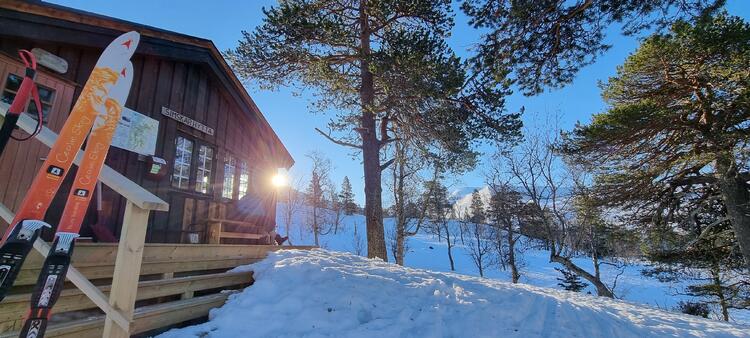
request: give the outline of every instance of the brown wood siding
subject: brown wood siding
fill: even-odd
[[[206,195],[172,188],[169,177],[162,181],[151,181],[144,178],[145,166],[137,154],[116,148],[111,148],[106,164],[170,203],[170,212],[152,212],[147,237],[148,242],[180,242],[187,221],[194,222],[209,216],[209,210],[220,209],[218,204],[226,204],[231,210],[231,203],[221,197],[224,157],[228,153],[253,165],[266,162],[265,146],[257,144],[264,136],[255,121],[250,121],[212,70],[204,64],[187,62],[136,53],[132,60],[136,75],[125,106],[160,121],[155,155],[164,158],[170,165],[169,176],[175,152],[174,139],[179,135],[212,145],[214,150],[212,194]],[[68,72],[63,75],[52,75],[51,78],[68,83],[70,87],[57,94],[67,98],[70,106],[57,110],[65,113],[51,115],[49,126],[58,132],[102,50],[63,44],[41,43],[4,37],[0,31],[0,51],[14,56],[18,49],[40,47],[66,59],[69,65]],[[0,181],[10,183],[0,189],[0,198],[5,205],[15,211],[42,162],[38,159],[47,155],[48,149],[36,140],[20,144],[12,141],[0,161]],[[106,186],[103,191],[103,218],[99,221],[107,224],[118,237],[126,201]],[[210,136],[160,115],[163,105],[215,129],[215,136]],[[59,193],[46,220],[56,224],[66,196]],[[268,228],[274,224],[272,218],[259,225]],[[269,216],[275,212],[273,205],[268,205]],[[63,100],[57,99],[55,104],[62,104]],[[190,174],[195,176],[195,165]],[[91,205],[92,214],[97,206]],[[62,189],[61,193],[67,193],[67,189]],[[11,181],[11,171],[15,175]],[[251,191],[259,190],[252,186]]]

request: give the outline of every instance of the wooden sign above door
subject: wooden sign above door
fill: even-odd
[[[175,120],[190,127],[198,130],[209,135],[213,136],[215,132],[214,129],[203,124],[179,113],[172,110],[166,107],[162,107],[161,113],[165,116]]]

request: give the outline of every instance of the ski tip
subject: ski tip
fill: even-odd
[[[135,31],[131,31],[121,35],[114,40],[109,46],[114,47],[121,52],[128,55],[128,57],[132,56],[135,51],[136,50],[140,40],[140,34]]]
[[[120,76],[117,82],[110,91],[109,96],[110,98],[114,99],[122,105],[124,105],[124,102],[127,97],[129,93],[130,89],[134,76],[134,74],[132,62],[128,61],[125,65],[119,72]]]
[[[130,31],[119,36],[109,44],[100,57],[100,61],[102,61],[106,64],[111,63],[115,64],[131,58],[138,46],[140,39],[140,34],[135,31]]]

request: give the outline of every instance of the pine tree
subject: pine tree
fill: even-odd
[[[564,277],[556,279],[561,282],[557,284],[562,287],[566,290],[575,292],[579,292],[588,286],[588,284],[584,283],[578,275],[567,269],[555,268],[555,270],[559,271]]]
[[[251,32],[244,32],[239,47],[225,54],[235,70],[243,79],[251,79],[266,87],[295,85],[319,93],[316,108],[337,110],[337,118],[329,123],[327,132],[317,129],[323,136],[336,144],[356,149],[362,155],[368,257],[387,260],[382,204],[382,172],[393,162],[381,159],[384,147],[399,139],[422,143],[424,149],[439,148],[460,157],[477,156],[470,148],[477,139],[504,141],[519,136],[520,125],[519,114],[504,112],[504,98],[509,92],[509,84],[490,76],[473,76],[468,66],[451,49],[445,41],[453,25],[452,5],[448,0],[374,0],[364,1],[288,0],[266,9],[263,23]]]
[[[472,223],[478,224],[486,222],[486,211],[484,203],[478,190],[474,189],[472,193],[472,198],[470,208],[471,215],[470,219]]]
[[[345,214],[350,215],[354,214],[357,210],[357,206],[354,200],[354,195],[352,191],[352,187],[348,176],[345,176],[342,183],[341,190],[340,195],[339,193],[340,202],[343,206]]]
[[[683,208],[689,203],[697,208],[720,196],[726,208],[731,226],[745,260],[746,268],[750,270],[750,195],[748,191],[750,175],[747,165],[748,144],[747,139],[750,84],[747,80],[750,76],[750,27],[743,19],[723,13],[714,17],[707,17],[693,25],[686,22],[675,23],[668,34],[656,34],[644,40],[640,47],[632,54],[603,87],[603,97],[609,106],[606,111],[595,115],[589,125],[580,124],[568,135],[562,150],[574,161],[598,170],[597,196],[611,206],[646,212],[633,218],[653,220],[658,224],[675,224],[670,218],[675,215],[675,208]]]

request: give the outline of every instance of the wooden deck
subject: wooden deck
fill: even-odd
[[[190,320],[207,316],[209,309],[222,305],[229,294],[222,290],[238,290],[253,283],[252,272],[226,272],[232,268],[261,260],[271,251],[282,249],[308,249],[312,247],[301,247],[258,245],[236,245],[146,244],[143,251],[143,259],[136,296],[136,307],[130,327],[130,334],[134,335],[167,327]],[[62,294],[54,309],[47,337],[101,337],[105,326],[105,316],[81,290],[69,285]],[[0,305],[0,337],[16,337],[29,306],[30,291],[36,281],[43,258],[33,251],[24,265],[12,292]],[[81,243],[76,246],[73,263],[85,277],[93,282],[105,295],[109,295],[118,248],[117,244]],[[70,319],[85,316],[85,319]]]

